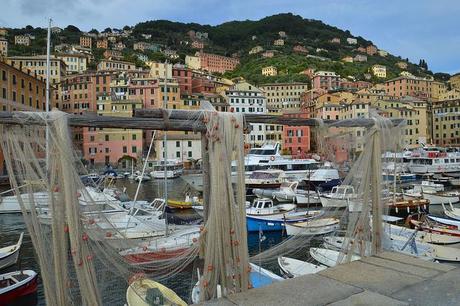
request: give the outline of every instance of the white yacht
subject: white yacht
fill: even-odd
[[[168,179],[177,178],[183,174],[183,164],[180,160],[174,159],[167,159],[165,165],[165,161],[161,160],[162,161],[148,161],[148,168],[153,170],[149,173],[151,177],[157,179],[164,179],[165,173],[165,168],[166,166],[166,178]]]
[[[246,177],[249,177],[253,171],[262,170],[273,169],[284,170],[287,179],[297,181],[310,176],[319,168],[320,163],[314,159],[292,159],[284,157],[280,153],[280,146],[279,142],[274,144],[265,144],[259,148],[252,148],[244,158],[245,168],[245,173]],[[203,182],[201,173],[189,174],[181,176],[189,185],[199,191],[203,191]],[[232,171],[236,171],[236,163],[232,162]],[[234,175],[233,178],[237,178]]]
[[[460,152],[458,148],[444,148],[431,147],[427,148],[423,148],[412,152],[412,153],[409,159],[410,161],[408,167],[410,171],[415,174],[440,173],[460,172]]]

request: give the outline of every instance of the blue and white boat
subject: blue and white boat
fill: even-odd
[[[256,199],[249,208],[246,209],[247,230],[248,232],[271,231],[282,231],[286,223],[305,221],[321,215],[322,211],[303,211],[299,212],[295,211],[297,205],[291,204],[273,205],[273,201],[270,199],[265,198],[261,199]]]

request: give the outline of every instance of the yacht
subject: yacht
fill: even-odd
[[[261,170],[276,169],[284,171],[287,179],[294,181],[297,181],[313,175],[321,164],[314,159],[292,159],[284,157],[280,153],[280,149],[281,147],[279,143],[271,144],[268,143],[259,148],[252,148],[244,158],[245,168],[245,176],[249,177],[253,171]],[[199,191],[203,191],[203,182],[201,173],[194,174],[189,174],[181,176],[190,186]],[[233,179],[236,179],[236,171],[237,167],[236,162],[232,162]]]
[[[166,159],[166,166],[165,165],[165,161],[161,160],[162,161],[156,161],[148,162],[148,166],[153,170],[149,173],[151,177],[157,179],[164,179],[165,173],[165,167],[166,167],[166,178],[168,179],[177,178],[183,174],[183,164],[180,160],[174,159]]]
[[[431,147],[427,148],[425,147],[412,152],[411,156],[409,159],[410,161],[408,167],[411,172],[418,175],[430,173],[443,173],[460,172],[460,152],[458,148],[445,148]]]

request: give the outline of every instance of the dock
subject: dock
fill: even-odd
[[[317,274],[290,279],[262,288],[256,289],[203,303],[202,305],[222,306],[245,305],[281,305],[285,306],[298,305],[383,305],[387,306],[406,305],[460,305],[460,268],[451,265],[425,261],[414,257],[392,252],[382,252],[377,255],[324,270]]]

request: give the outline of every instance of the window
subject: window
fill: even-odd
[[[132,140],[136,140],[137,139],[137,135],[135,134],[132,135]]]
[[[106,134],[105,137],[105,141],[109,141],[109,135]]]
[[[180,158],[180,151],[177,151],[176,154],[176,158]]]
[[[192,147],[192,141],[188,141],[188,147]]]
[[[180,147],[180,141],[176,141],[176,147]]]
[[[137,147],[136,146],[132,146],[132,153],[137,153]]]
[[[94,136],[90,136],[90,141],[93,142],[94,142],[95,138]]]
[[[109,153],[109,148],[106,147],[105,149],[105,153]]]
[[[123,146],[123,153],[127,153],[127,147],[125,146]]]

